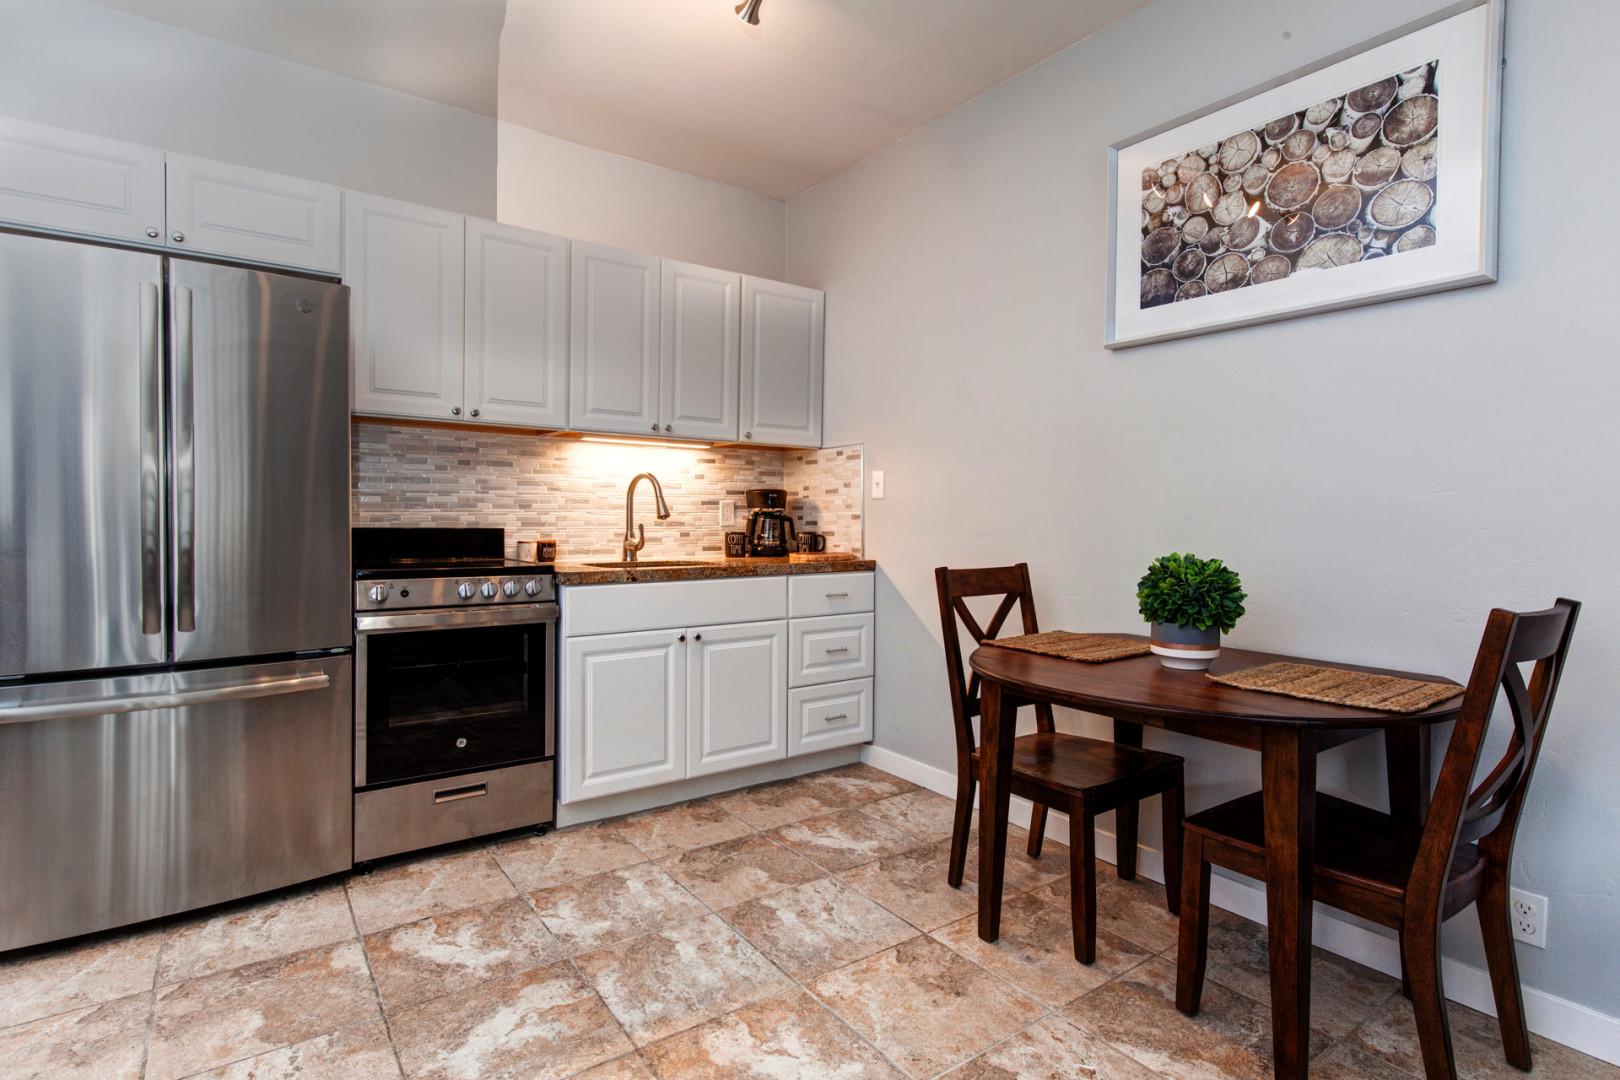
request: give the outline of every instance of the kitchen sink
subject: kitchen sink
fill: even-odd
[[[640,568],[644,569],[686,567],[699,567],[716,565],[712,562],[701,560],[639,560],[634,562],[624,561],[598,562],[589,562],[582,564],[591,568],[614,569],[633,569]]]

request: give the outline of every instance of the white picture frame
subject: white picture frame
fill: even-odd
[[[1118,349],[1495,281],[1497,273],[1497,202],[1504,0],[1462,0],[1429,16],[1110,147],[1109,237],[1105,347]],[[1262,136],[1261,147],[1270,150],[1268,122],[1297,113],[1306,128],[1305,110],[1319,102],[1350,101],[1351,92],[1419,69],[1432,64],[1430,89],[1411,91],[1437,100],[1438,123],[1428,140],[1435,148],[1430,207],[1420,222],[1429,225],[1428,246],[1398,243],[1401,232],[1379,228],[1370,213],[1379,188],[1366,188],[1357,219],[1339,231],[1364,236],[1361,261],[1328,257],[1335,245],[1327,245],[1308,262],[1295,252],[1286,271],[1267,247],[1242,252],[1253,267],[1265,256],[1278,277],[1260,282],[1230,260],[1224,265],[1250,283],[1216,292],[1191,275],[1198,259],[1176,264],[1174,277],[1146,279],[1165,244],[1144,248],[1144,239],[1174,222],[1148,210],[1148,195],[1176,185],[1149,185],[1147,177],[1165,165],[1249,130]],[[1264,186],[1249,213],[1269,230],[1282,222]],[[1175,300],[1165,300],[1167,283],[1201,282],[1175,289]],[[1351,129],[1343,126],[1333,137],[1342,144]],[[1336,124],[1353,115],[1347,103]],[[1222,273],[1219,284],[1228,284],[1235,275]],[[1336,244],[1341,256],[1349,241]]]

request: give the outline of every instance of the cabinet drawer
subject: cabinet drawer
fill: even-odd
[[[788,754],[794,756],[870,741],[873,736],[873,679],[860,679],[792,690],[789,694]]]
[[[816,573],[789,577],[789,613],[792,618],[813,617],[874,610],[874,575],[870,572],[853,573]]]
[[[354,861],[360,862],[553,820],[553,762],[547,761],[357,793],[354,802]]]
[[[873,672],[873,614],[865,613],[794,620],[790,622],[790,687],[820,684],[871,676]]]
[[[576,636],[783,619],[788,615],[785,577],[764,577],[699,581],[640,583],[565,587],[562,600],[564,633],[570,637]]]

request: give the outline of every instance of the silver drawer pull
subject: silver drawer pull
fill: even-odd
[[[825,722],[830,723],[838,721],[844,721],[848,719],[848,714],[838,714],[825,717]]]
[[[831,599],[846,599],[851,595],[847,592],[830,592],[825,594],[826,598]]]
[[[828,648],[823,651],[828,655],[848,653],[850,651],[849,647],[844,647],[836,647]]]
[[[480,783],[461,787],[446,789],[434,792],[433,800],[435,804],[440,804],[486,796],[488,792],[487,783]]]

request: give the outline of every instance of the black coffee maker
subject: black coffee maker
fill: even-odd
[[[750,511],[747,529],[747,549],[750,556],[779,557],[788,555],[795,547],[795,527],[786,507],[786,491],[781,489],[748,489],[746,493],[746,505]]]

